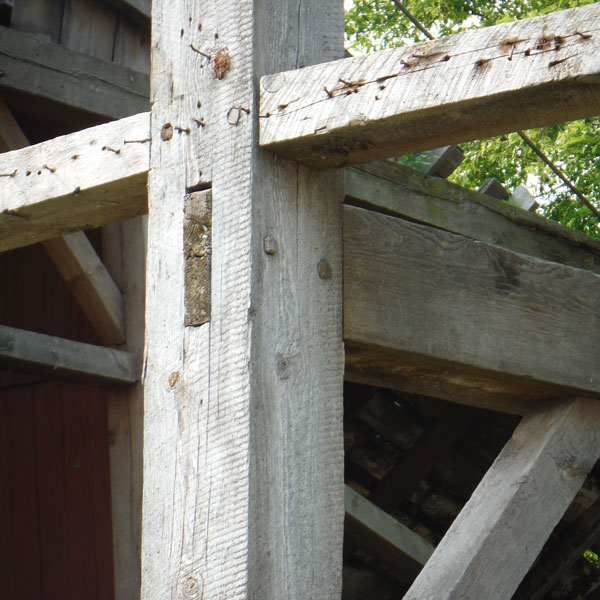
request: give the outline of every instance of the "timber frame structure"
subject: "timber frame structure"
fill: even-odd
[[[600,114],[600,3],[360,57],[344,58],[342,0],[152,0],[116,0],[109,2],[134,29],[151,27],[150,112],[147,104],[148,78],[139,71],[72,50],[29,32],[0,28],[0,249],[8,254],[41,241],[94,328],[96,343],[0,324],[0,360],[3,368],[23,373],[11,386],[33,385],[32,375],[87,382],[108,394],[115,600],[182,598],[325,599],[342,598],[342,571],[365,552],[400,578],[385,591],[359,593],[360,584],[345,572],[343,597],[390,597],[401,589],[407,600],[541,598],[600,536],[598,501],[579,508],[579,522],[571,518],[568,549],[550,574],[538,555],[589,477],[600,454],[600,309],[600,244],[504,202],[381,159],[514,131]],[[446,533],[399,524],[401,505],[429,471],[481,414],[481,409],[510,414],[505,447],[473,484]],[[367,422],[396,449],[388,469],[369,472],[357,449]],[[402,437],[409,420],[423,418],[433,399],[441,407],[408,443]],[[82,231],[101,227],[104,262]],[[46,128],[26,126],[38,106]],[[12,439],[8,430],[0,430],[0,453]],[[395,407],[413,414],[400,423]],[[344,420],[346,424],[346,480],[344,476]]]

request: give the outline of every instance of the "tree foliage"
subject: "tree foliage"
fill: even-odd
[[[464,162],[450,179],[466,187],[477,188],[489,177],[496,177],[509,191],[524,183],[543,203],[540,211],[548,217],[594,237],[600,237],[597,219],[540,160],[516,133],[495,138],[480,140],[461,145],[466,157]],[[485,27],[499,23],[532,17],[567,8],[589,4],[591,0],[406,0],[402,2],[420,22],[436,37],[448,35],[475,27]],[[600,203],[600,117],[555,125],[527,132],[537,145],[597,207]],[[367,52],[425,41],[425,35],[419,31],[391,0],[354,0],[353,6],[346,12],[346,34],[349,49],[353,52]]]

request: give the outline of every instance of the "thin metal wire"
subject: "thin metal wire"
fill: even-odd
[[[517,131],[517,133],[521,138],[535,153],[567,186],[588,208],[598,219],[600,222],[600,212],[589,200],[564,174],[537,146],[523,131]]]
[[[555,163],[551,161],[545,153],[522,131],[516,131],[521,138],[534,152],[565,184],[576,196],[596,217],[600,221],[600,211],[566,176]],[[400,0],[392,0],[395,6],[423,33],[431,40],[436,39],[419,21],[406,7]]]
[[[400,0],[392,0],[397,7],[425,36],[431,40],[436,39],[418,20],[406,7]]]

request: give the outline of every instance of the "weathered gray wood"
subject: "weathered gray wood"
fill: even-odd
[[[108,396],[110,466],[112,499],[113,546],[115,586],[115,600],[140,600],[141,511],[142,505],[143,385],[139,382],[130,386],[109,389]],[[126,321],[126,345],[122,348],[142,356],[144,351],[145,327],[145,275],[147,216],[142,216],[102,228],[103,260],[123,293]]]
[[[386,160],[345,169],[345,184],[346,202],[381,212],[405,217],[409,220],[432,225],[438,228],[497,245],[521,253],[600,273],[600,242],[557,223],[527,212],[472,190],[468,190],[438,178],[428,177],[413,169]]]
[[[108,61],[112,61],[117,17],[115,11],[100,0],[65,0],[62,21],[60,42],[62,46]],[[135,112],[141,112],[144,108]]]
[[[75,232],[64,237],[44,241],[44,247],[71,291],[102,342],[107,345],[116,345],[125,342],[125,319],[122,295],[89,241],[83,232]]]
[[[95,227],[145,213],[147,209],[146,184],[149,161],[149,115],[145,113],[58,138],[33,146],[0,155],[0,251],[6,250],[59,236],[74,231]]]
[[[65,237],[44,241],[45,249],[70,288],[79,304],[91,323],[102,342],[108,345],[118,344],[124,341],[124,318],[123,303],[121,294],[87,238],[83,232],[76,232]],[[12,150],[29,146],[28,140],[4,102],[0,97],[0,149]]]
[[[453,173],[456,169],[464,160],[464,154],[461,149],[456,146],[444,146],[444,147],[433,149],[419,154],[419,158],[426,160],[426,164],[419,169],[424,173],[431,176],[437,176],[442,178],[446,178]]]
[[[146,28],[150,28],[151,6],[152,0],[104,0],[116,9],[129,17],[140,25]]]
[[[542,548],[544,543],[567,508],[600,454],[600,402],[578,399],[551,407],[543,407],[525,417],[449,530],[403,600],[425,600],[468,599],[506,600],[510,598]]]
[[[400,572],[410,580],[414,579],[434,551],[434,547],[424,539],[345,484],[345,535],[362,548],[391,568]]]
[[[7,367],[47,374],[58,377],[94,382],[115,383],[132,383],[139,379],[139,359],[132,353],[78,342],[0,325],[0,364]]]
[[[533,567],[522,582],[514,596],[514,600],[542,600],[558,581],[564,576],[565,572],[578,561],[582,559],[584,552],[592,548],[600,536],[600,497],[593,502],[593,503],[564,533],[553,540],[545,547],[537,563]]]
[[[15,119],[12,113],[0,96],[0,152],[6,152],[12,150],[23,148],[30,144],[24,133]]]
[[[39,37],[5,28],[0,28],[0,91],[23,92],[73,108],[96,114],[108,119],[118,119],[148,110],[148,76],[113,63],[45,41]]]
[[[11,22],[11,28],[21,31],[33,33],[42,36],[55,43],[59,43],[60,39],[61,22],[64,5],[64,0],[27,0],[27,3],[20,0],[14,6]]]
[[[346,343],[346,377],[352,381],[369,382],[384,386],[522,414],[529,403],[573,391],[600,396],[600,376],[595,364],[600,345],[597,333],[600,327],[597,298],[600,293],[600,276],[590,272],[520,255],[500,248],[428,227],[353,207],[344,207],[344,336]]]
[[[131,23],[126,19],[121,18],[117,25],[113,58],[114,62],[143,73],[150,73],[150,32],[140,28]]]
[[[336,174],[316,174],[260,151],[257,145],[258,109],[254,84],[263,73],[343,56],[343,3],[258,0],[176,2],[162,1],[153,3],[152,164],[149,177],[149,233],[144,442],[144,494],[142,556],[142,597],[146,600],[176,596],[278,599],[338,598],[341,590],[343,499],[341,280],[341,182]],[[198,327],[184,327],[184,195],[212,173],[212,236],[211,321]]]
[[[553,13],[546,16],[470,31],[410,47],[387,50],[304,69],[265,76],[261,82],[260,144],[280,154],[318,168],[339,167],[540,126],[600,114],[599,67],[596,57],[599,51],[600,4],[595,4]]]
[[[527,189],[524,185],[521,185],[515,189],[511,195],[510,201],[524,210],[531,212],[535,212],[536,209],[540,206],[531,193]]]
[[[505,200],[509,198],[509,194],[502,184],[496,179],[496,178],[492,177],[486,180],[485,180],[483,184],[479,187],[479,191],[482,193],[501,200]]]

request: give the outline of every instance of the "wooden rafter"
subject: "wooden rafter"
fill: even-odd
[[[345,490],[345,535],[359,546],[391,568],[400,572],[410,581],[414,579],[434,551],[434,547],[427,541],[346,485]]]
[[[117,345],[125,342],[125,319],[122,295],[109,273],[86,236],[83,232],[76,232],[62,237],[43,242],[44,247],[90,322],[101,342],[107,345]]]
[[[464,188],[438,178],[426,177],[414,169],[389,161],[379,161],[345,169],[345,191],[347,204],[363,207],[369,210],[395,216],[505,248],[512,251],[555,262],[600,273],[600,242],[568,227],[490,197],[486,194]]]
[[[318,168],[338,167],[406,153],[600,114],[599,69],[596,57],[600,49],[600,4],[595,4],[553,13],[546,16],[474,30],[407,48],[394,49],[264,77],[261,82],[260,144],[272,151]]]
[[[596,401],[575,399],[552,407],[546,406],[525,417],[443,539],[407,594],[405,600],[465,598],[511,598],[555,526],[571,502],[600,453],[600,404]]]
[[[598,539],[600,535],[600,497],[593,502],[593,503],[577,520],[570,528],[546,546],[537,562],[522,582],[514,596],[514,600],[542,600],[551,589],[561,578],[565,571],[582,558],[585,551],[590,549]]]

